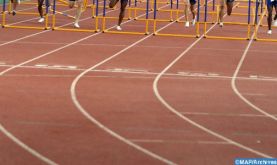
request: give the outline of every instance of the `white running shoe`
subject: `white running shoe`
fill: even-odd
[[[277,27],[277,20],[275,20],[273,24],[273,26]]]
[[[224,23],[223,25],[223,22],[220,22],[219,25],[221,27],[223,27]]]
[[[37,21],[41,23],[44,22],[45,19],[43,18],[41,18]]]
[[[79,24],[76,22],[74,24],[75,29],[76,28],[80,28]]]
[[[194,26],[196,22],[196,18],[192,20],[192,26]]]
[[[123,29],[119,26],[116,26],[116,30],[121,31]]]
[[[185,23],[185,27],[188,28],[189,26],[189,21],[186,21]]]
[[[268,30],[267,33],[267,34],[271,35],[272,34],[272,30]]]

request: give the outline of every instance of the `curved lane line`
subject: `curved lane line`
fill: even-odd
[[[232,77],[231,85],[233,90],[240,99],[244,101],[244,102],[255,110],[274,120],[277,121],[277,117],[263,110],[257,106],[252,103],[242,95],[239,91],[236,86],[236,80],[241,67],[244,61],[252,43],[254,40],[254,34],[253,34],[250,41],[245,50],[242,57],[241,58],[237,67]]]
[[[38,152],[28,146],[17,138],[12,134],[0,123],[0,128],[1,132],[11,139],[11,140],[24,149],[39,159],[50,165],[55,165],[58,164],[54,162],[42,155]],[[6,73],[12,70],[22,66],[28,63],[39,59],[48,55],[66,48],[75,44],[81,42],[90,38],[97,35],[101,34],[103,33],[95,33],[93,34],[66,45],[53,50],[49,52],[43,54],[31,59],[21,63],[13,66],[1,72],[0,71],[0,76],[2,76]],[[9,43],[16,42],[16,41],[29,37],[23,37],[23,38],[16,40],[8,42]],[[43,31],[43,32],[36,33],[36,35],[39,34],[46,32],[47,31]],[[175,164],[172,162],[168,161],[167,165],[168,164]],[[115,27],[116,26],[113,26],[109,28],[107,29],[111,29]],[[131,20],[123,23],[124,24],[129,22],[133,20]],[[150,37],[152,35],[148,35],[146,38]],[[116,10],[112,10],[111,12],[115,11]],[[144,13],[142,16],[145,15]],[[0,46],[2,46],[1,43]],[[163,159],[162,157],[161,159]]]
[[[175,114],[182,119],[188,122],[194,126],[202,130],[207,133],[212,135],[223,140],[240,148],[253,153],[260,156],[268,158],[272,158],[271,156],[264,153],[258,151],[246,146],[232,140],[224,136],[209,129],[186,117],[175,109],[168,103],[166,102],[160,94],[158,88],[158,83],[162,76],[166,72],[180,59],[195,45],[204,37],[203,35],[198,39],[189,47],[183,52],[174,60],[160,73],[158,74],[153,83],[153,87],[154,93],[160,102],[170,111]],[[214,27],[217,25],[213,25],[208,31],[209,31]]]

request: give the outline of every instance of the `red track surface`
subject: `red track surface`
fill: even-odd
[[[197,164],[233,164],[234,158],[262,157],[262,154],[277,158],[277,128],[276,119],[277,95],[276,43],[264,43],[260,42],[179,38],[171,37],[101,34],[55,31],[46,32],[14,42],[9,42],[41,31],[3,28],[1,32],[0,45],[0,88],[1,92],[0,101],[0,121],[7,131],[19,140],[46,158],[58,164],[162,164],[167,160],[175,163],[192,165]],[[3,130],[0,136],[0,164],[44,164],[40,156],[33,155],[6,136]],[[147,153],[140,151],[107,133],[107,128],[131,142],[159,156],[163,161],[157,159]],[[242,100],[242,96],[261,110],[275,116],[269,117],[261,113]],[[154,91],[153,86],[158,88],[159,95],[177,112],[174,113],[168,109]],[[236,77],[233,76],[245,52],[246,56]],[[106,129],[101,128],[85,117],[92,117],[102,124]],[[238,143],[235,145],[211,134],[215,133]],[[189,119],[209,130],[203,131],[185,119]],[[163,70],[182,53],[180,59],[169,68]],[[211,33],[222,34],[223,30],[215,27]],[[72,69],[52,67],[56,65],[77,67]],[[93,69],[77,79],[75,78],[88,68]],[[175,113],[183,114],[186,118],[181,118]],[[81,109],[86,111],[88,115],[81,114]],[[241,146],[245,146],[254,151],[246,150]],[[165,70],[161,78],[156,77]],[[245,51],[248,44],[251,44],[249,50]],[[155,79],[159,81],[156,87],[154,83]],[[235,93],[236,88],[240,95]],[[233,79],[235,86],[231,85]],[[73,97],[76,93],[77,99]],[[84,40],[88,36],[92,36]]]

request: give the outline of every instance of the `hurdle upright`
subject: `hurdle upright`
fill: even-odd
[[[208,35],[207,26],[208,22],[207,21],[207,6],[205,6],[204,26],[204,38],[213,39],[220,39],[237,40],[248,40],[250,39],[251,31],[251,27],[255,26],[254,25],[254,23],[251,23],[251,16],[253,16],[253,14],[251,14],[251,0],[248,0],[248,7],[247,14],[242,16],[247,16],[247,23],[233,22],[224,22],[224,24],[230,25],[247,26],[247,32],[246,37],[238,37],[226,36],[222,36]],[[233,10],[235,8],[240,4],[238,3],[233,6]],[[217,15],[219,15],[219,6],[217,6]],[[223,28],[225,27],[220,27]],[[204,0],[206,1],[208,0]]]
[[[52,23],[52,30],[66,31],[77,32],[99,32],[98,23],[98,5],[98,0],[96,0],[96,8],[94,7],[94,3],[93,5],[88,8],[90,8],[92,9],[91,14],[91,23],[90,23],[92,26],[94,21],[94,27],[90,29],[91,28],[77,28],[71,27],[73,28],[65,27],[59,27],[55,24],[57,24],[57,14],[64,16],[73,21],[75,21],[75,16],[73,16],[69,14],[63,12],[59,12],[57,9],[57,0],[54,0],[53,2],[53,6]],[[88,6],[88,0],[84,0],[82,6],[82,13],[87,10]],[[96,12],[95,14],[94,10],[95,8]]]
[[[42,26],[22,25],[9,24],[7,22],[7,14],[9,14],[9,8],[7,11],[6,4],[6,0],[3,0],[3,4],[2,19],[2,27],[5,28],[17,28],[26,29],[30,29],[45,30],[50,29],[49,22],[49,7],[50,5],[49,0],[46,0],[45,19],[44,26]],[[24,14],[37,16],[40,14],[36,13],[26,12],[27,13],[22,12],[18,12],[17,15]],[[23,20],[22,22],[24,22]],[[26,20],[25,22],[27,22]]]
[[[118,31],[111,29],[107,29],[106,26],[107,20],[111,20],[118,19],[118,17],[107,17],[106,14],[106,0],[104,0],[103,15],[101,18],[102,18],[102,32],[105,33],[121,34],[125,34],[142,35],[148,35],[149,33],[149,9],[150,3],[149,5],[149,0],[147,0],[145,12],[147,12],[143,15],[145,15],[145,19],[138,19],[140,17],[136,17],[137,19],[133,19],[127,18],[130,22],[130,20],[134,20],[134,22],[144,22],[144,31],[139,31],[141,32],[135,31],[125,31],[127,30],[122,31]],[[121,23],[124,24],[124,23],[125,22]]]
[[[196,21],[195,26],[195,34],[184,34],[185,32],[185,26],[184,29],[184,33],[180,34],[179,32],[179,34],[175,33],[177,34],[171,33],[165,33],[159,32],[155,29],[157,29],[157,21],[158,23],[157,16],[157,12],[156,8],[157,4],[156,1],[158,0],[155,0],[154,11],[154,28],[153,26],[154,35],[159,36],[164,36],[181,37],[185,37],[192,38],[199,37],[200,35],[199,29],[200,27],[199,28],[200,22],[199,24],[200,14],[200,0],[198,0],[197,5]],[[177,15],[179,14],[176,14],[176,21],[174,22],[178,23],[183,22],[185,21],[180,21],[179,18],[182,18]],[[178,0],[177,1],[177,5],[176,7],[178,12],[179,8],[178,10]]]
[[[266,10],[264,10],[264,11],[260,17],[260,19],[257,11],[259,10],[259,4],[256,4],[256,13],[255,13],[256,15],[255,24],[254,37],[255,41],[273,42],[277,42],[277,36],[276,38],[272,38],[277,35],[272,34],[270,35],[266,34],[267,37],[264,36],[266,35],[259,35],[259,29],[262,27],[266,27],[267,29],[268,25],[264,25],[262,24],[263,20],[267,15],[266,14]],[[272,25],[271,28],[277,29],[277,27],[276,27]],[[261,7],[262,9],[262,6]]]

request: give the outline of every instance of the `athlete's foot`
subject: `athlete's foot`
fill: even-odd
[[[271,35],[272,34],[272,30],[268,30],[267,33],[267,34]]]
[[[192,20],[192,26],[194,26],[196,22],[196,18]]]
[[[41,18],[37,21],[41,23],[44,22],[45,19],[43,18]]]
[[[16,11],[14,9],[12,12],[13,17],[14,16],[16,15]]]
[[[123,29],[119,26],[116,26],[116,30],[121,31]]]
[[[219,25],[221,27],[223,27],[224,23],[223,25],[223,22],[220,22]]]
[[[188,28],[189,26],[189,21],[186,21],[185,23],[185,27]]]
[[[75,29],[76,28],[80,28],[79,24],[76,22],[74,24]]]

